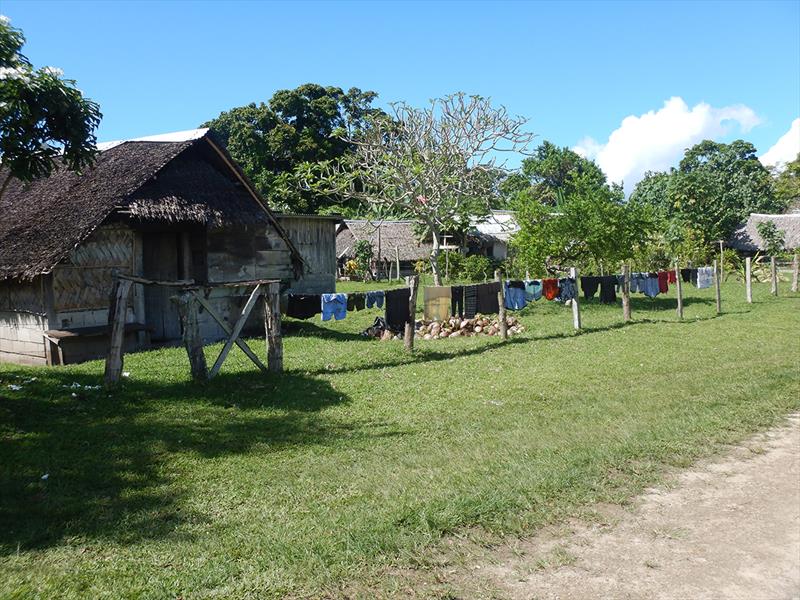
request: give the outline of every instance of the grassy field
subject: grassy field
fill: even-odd
[[[635,295],[632,323],[622,326],[621,309],[590,302],[583,305],[584,333],[574,334],[569,308],[542,301],[520,312],[528,332],[506,343],[487,337],[418,342],[413,358],[403,353],[401,342],[377,342],[357,335],[381,313],[367,310],[331,324],[286,320],[285,374],[263,377],[236,348],[219,377],[206,385],[191,384],[184,350],[168,349],[126,356],[127,379],[118,393],[68,387],[99,384],[103,370],[100,362],[50,370],[0,365],[0,596],[15,598],[159,597],[224,598],[336,595],[353,582],[389,595],[392,585],[381,575],[388,566],[414,564],[445,534],[476,527],[494,534],[520,534],[597,502],[622,502],[656,480],[665,467],[682,465],[769,426],[800,405],[800,296],[770,298],[767,285],[757,285],[754,305],[744,304],[741,284],[724,285],[724,315],[715,316],[712,290],[687,289],[686,320],[675,321],[674,294],[652,300]],[[263,353],[263,340],[251,340],[253,348]]]

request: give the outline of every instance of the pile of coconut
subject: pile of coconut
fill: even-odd
[[[445,321],[421,321],[416,333],[424,339],[441,339],[451,337],[485,335],[493,336],[500,334],[500,322],[498,318],[491,318],[478,314],[474,318],[468,319],[453,317]],[[526,330],[516,317],[507,315],[506,320],[508,335],[511,336],[521,333]]]

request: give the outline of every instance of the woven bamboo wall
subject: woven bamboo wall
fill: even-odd
[[[107,225],[99,228],[81,244],[70,252],[69,256],[53,270],[53,287],[55,307],[56,312],[77,311],[93,311],[107,309],[113,283],[112,274],[114,269],[123,274],[132,274],[134,270],[134,232],[129,228],[118,225]]]

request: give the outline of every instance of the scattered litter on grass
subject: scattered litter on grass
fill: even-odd
[[[69,389],[95,390],[100,389],[100,385],[90,386],[92,385],[83,385],[77,382],[74,382],[70,385],[63,385],[62,387]],[[75,394],[72,395],[75,396]]]

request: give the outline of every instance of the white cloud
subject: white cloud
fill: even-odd
[[[760,157],[760,161],[766,166],[777,166],[781,168],[787,163],[795,159],[800,151],[800,118],[796,118],[792,123],[789,130],[766,152]]]
[[[639,116],[631,115],[623,119],[619,127],[611,133],[606,143],[600,143],[589,137],[583,139],[573,149],[579,154],[595,160],[612,182],[624,182],[625,191],[629,194],[647,170],[664,170],[677,165],[687,148],[705,139],[715,139],[728,134],[734,125],[745,134],[762,121],[751,108],[741,104],[715,108],[705,103],[699,103],[690,109],[681,97],[671,97],[658,111],[651,111]]]

